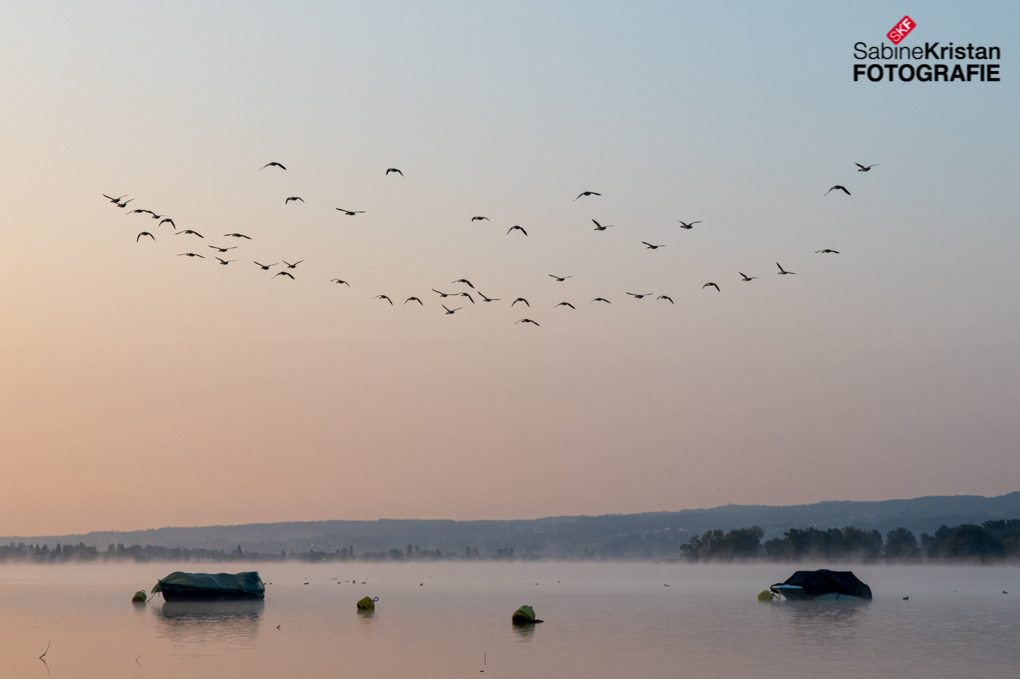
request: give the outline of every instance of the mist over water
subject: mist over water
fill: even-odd
[[[82,566],[7,566],[0,569],[0,662],[4,677],[46,677],[48,670],[37,658],[52,640],[46,659],[51,677],[252,677],[369,675],[431,678],[484,675],[488,677],[892,677],[1012,677],[1020,660],[1020,569],[1013,567],[905,566],[852,566],[876,594],[871,604],[837,602],[757,603],[756,593],[809,565],[760,564],[695,566],[687,564],[520,562],[512,563],[313,564],[238,564],[237,569],[257,568],[268,584],[265,604],[171,605],[154,598],[145,608],[131,605],[130,596],[173,570],[198,570],[209,565],[160,563]],[[531,604],[545,623],[532,628],[512,628],[509,615],[521,604]],[[363,596],[380,596],[374,615],[357,614],[354,603]]]

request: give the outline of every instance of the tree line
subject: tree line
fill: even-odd
[[[110,544],[105,551],[80,543],[76,545],[59,543],[51,550],[47,544],[12,543],[0,546],[0,562],[64,563],[68,562],[123,561],[147,562],[152,561],[206,562],[257,561],[287,561],[322,562],[359,560],[364,561],[440,560],[454,558],[454,554],[445,554],[439,550],[421,550],[418,546],[409,544],[405,550],[397,549],[375,552],[366,552],[356,555],[352,546],[329,551],[313,550],[274,554],[244,551],[239,544],[234,550],[132,545]],[[503,550],[499,550],[501,559]]]
[[[964,524],[953,527],[943,525],[932,535],[922,533],[919,540],[910,529],[902,527],[889,531],[884,538],[879,531],[858,529],[852,526],[822,530],[813,527],[787,530],[782,536],[762,542],[764,530],[757,526],[727,531],[711,530],[691,538],[679,548],[682,556],[689,561],[712,560],[759,559],[787,561],[815,559],[880,560],[988,560],[1020,559],[1020,519],[987,521],[980,525]]]

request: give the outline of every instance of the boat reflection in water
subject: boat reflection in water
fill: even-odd
[[[254,646],[265,605],[264,600],[227,602],[168,602],[152,608],[157,620],[157,631],[159,635],[167,638],[175,645],[193,646],[197,644],[214,645],[231,644],[243,646]]]

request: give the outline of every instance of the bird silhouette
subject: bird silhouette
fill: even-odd
[[[126,213],[126,215],[137,214],[149,214],[151,215],[156,214],[150,210],[146,209],[135,209]]]
[[[285,271],[279,271],[271,278],[274,278],[282,275],[287,277],[293,280],[295,279],[293,275]]]
[[[759,278],[757,277],[750,277],[741,272],[738,272],[744,282],[748,282],[752,280]]]
[[[490,221],[488,217],[482,216],[473,216],[471,219],[472,222],[485,220],[486,221]]]
[[[330,283],[334,283],[346,285],[350,287],[349,283],[347,281],[340,279],[331,279]]]
[[[197,232],[188,228],[187,230],[179,231],[176,232],[175,235],[195,235],[199,237],[204,239],[204,236]]]
[[[366,211],[355,211],[337,207],[335,209],[342,212],[348,216],[353,216],[357,214],[361,214]]]
[[[260,167],[260,171],[265,169],[268,167],[278,167],[284,170],[288,169],[280,163],[275,161],[271,161],[261,168]]]
[[[549,276],[553,278],[558,282],[563,282],[567,279],[571,278],[574,276],[570,276],[560,277],[555,275],[549,274]]]
[[[210,245],[208,247],[213,249],[222,254],[227,252],[232,249],[236,249],[236,246],[229,247],[225,248],[218,246]]]
[[[870,169],[880,164],[873,164],[866,167],[858,163],[853,163],[859,168],[858,172],[866,172],[870,171]]]
[[[822,253],[825,254],[825,253],[840,254],[839,251],[837,251],[830,249],[822,249],[824,250],[815,251],[816,254]]]
[[[604,225],[600,224],[597,220],[593,219],[591,221],[596,225],[594,230],[599,231],[603,231],[615,225]]]
[[[596,302],[612,303],[609,300],[601,297],[596,297],[598,298],[593,299],[589,304]]]
[[[140,238],[144,236],[149,236],[153,240],[155,241],[154,235],[149,232],[145,231],[141,232],[140,232],[136,238],[136,243],[139,242]]]
[[[126,201],[117,203],[118,208],[125,208],[127,204],[135,200],[136,199],[132,198]]]
[[[522,323],[528,323],[533,324],[540,327],[540,324],[535,321],[531,319],[525,318],[515,322],[515,324]]]
[[[157,227],[161,227],[164,223],[169,223],[176,231],[176,226],[174,220],[170,218],[164,218],[158,223]]]
[[[230,237],[241,238],[250,240],[252,239],[248,236],[243,234],[237,233],[232,233],[228,234],[225,234],[224,237]]]
[[[474,287],[472,283],[466,279],[462,278],[452,282],[454,284],[459,283],[463,283],[474,289]]]
[[[392,305],[393,305],[393,303],[391,299],[386,295],[378,295],[373,298],[375,299],[382,299],[388,302]]]
[[[423,305],[422,301],[417,297],[414,296],[407,298],[404,303],[405,306],[408,302],[415,301],[419,303],[419,304],[423,306]]]
[[[444,293],[435,289],[431,289],[435,292],[440,295],[441,298],[445,298],[447,297],[451,295],[447,293]]]
[[[512,302],[511,307],[515,305],[515,304],[519,302],[523,302],[524,304],[530,308],[530,304],[528,302],[525,298],[520,297],[518,298],[517,298]]]
[[[650,243],[643,241],[641,242],[646,245],[648,249],[652,249],[653,250],[657,249],[661,247],[665,247],[665,245],[654,245]]]
[[[712,282],[708,282],[702,286],[702,290],[703,289],[710,286],[715,288],[716,290],[721,292],[720,288],[719,287],[716,283]]]
[[[466,292],[462,292],[460,293],[456,293],[456,295],[462,296],[468,298],[471,303],[473,304],[475,303],[470,293]]]
[[[306,202],[301,197],[297,196],[293,196],[285,199],[285,205],[292,201],[301,201],[302,203]]]
[[[268,264],[270,265],[263,264],[256,261],[253,261],[263,270],[268,270],[273,266],[277,265],[279,263]]]
[[[566,302],[561,302],[554,306],[554,308],[561,306],[566,306],[572,309],[576,310],[576,307],[570,303]]]
[[[784,270],[782,266],[777,262],[777,267],[779,268],[779,272],[776,272],[780,275],[796,274],[794,272]]]
[[[642,299],[647,296],[654,294],[655,293],[647,293],[639,294],[627,292],[626,294],[633,296],[636,299]]]
[[[582,197],[590,196],[593,195],[597,196],[601,196],[602,194],[596,192],[590,191],[585,191],[581,193],[573,200],[575,201]]]
[[[287,262],[285,261],[287,260],[282,260],[282,261],[286,266],[289,269],[295,269],[298,265],[304,261],[305,260],[300,260],[292,264]]]
[[[695,221],[688,223],[683,222],[682,220],[678,220],[681,228],[689,230],[692,229],[694,224],[703,223],[700,221]]]
[[[104,197],[108,199],[111,203],[118,204],[120,203],[120,201],[127,197],[128,193],[120,197],[116,198],[111,197],[106,194],[100,194]]]
[[[187,252],[189,253],[180,253],[178,256],[196,257],[203,258],[205,257],[203,255]]]
[[[666,300],[675,305],[675,303],[670,296],[664,295],[660,295],[655,299],[658,300]]]
[[[500,301],[499,298],[489,298],[487,297],[483,294],[479,292],[477,293],[484,302]]]
[[[826,195],[833,190],[842,190],[847,196],[851,195],[849,191],[844,187],[841,185],[836,185],[832,187],[823,195]]]
[[[508,234],[514,230],[519,230],[526,236],[528,235],[526,231],[520,226],[518,225],[514,225],[508,230],[507,234]]]
[[[447,315],[451,315],[455,313],[458,310],[462,309],[462,307],[460,307],[452,309],[449,308],[444,305],[442,305],[445,310]]]
[[[217,257],[214,257],[221,263],[219,264],[226,265],[232,262],[237,260],[225,260],[221,258]]]
[[[386,169],[385,175],[387,175],[391,173],[397,173],[401,175],[403,178],[403,175],[402,171],[396,168],[390,168]]]

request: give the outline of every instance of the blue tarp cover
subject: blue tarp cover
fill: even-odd
[[[161,592],[164,587],[169,588],[205,591],[236,592],[242,592],[254,596],[263,597],[265,592],[265,586],[258,573],[253,571],[233,574],[223,573],[214,574],[174,572],[159,580],[151,593]]]
[[[815,571],[797,571],[781,585],[801,586],[807,594],[814,597],[832,593],[853,596],[867,600],[872,600],[872,593],[869,586],[862,582],[850,571],[840,572],[823,569]]]

